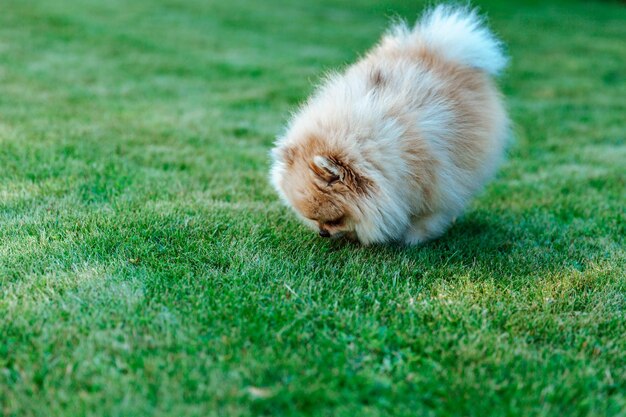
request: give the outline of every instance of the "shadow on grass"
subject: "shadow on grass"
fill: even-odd
[[[606,248],[591,239],[586,239],[581,230],[564,225],[553,219],[549,213],[537,211],[533,213],[491,213],[477,212],[469,213],[454,224],[441,238],[420,246],[408,247],[398,244],[363,247],[357,243],[344,240],[327,242],[329,256],[334,253],[338,254],[327,259],[338,268],[344,263],[343,258],[352,254],[368,254],[360,257],[364,262],[383,262],[390,266],[407,258],[412,260],[417,270],[414,276],[420,277],[424,271],[440,271],[437,275],[453,277],[460,274],[481,275],[487,277],[505,279],[527,277],[539,277],[560,271],[575,269],[582,272],[589,263],[606,256]]]
[[[492,255],[507,255],[511,254],[516,242],[523,240],[528,231],[515,228],[515,223],[504,226],[504,221],[499,218],[492,218],[491,220],[479,219],[470,217],[461,219],[454,224],[442,237],[423,246],[424,249],[444,251],[452,251],[458,253],[465,258],[472,259]]]

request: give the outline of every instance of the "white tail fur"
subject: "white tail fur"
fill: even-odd
[[[411,43],[418,42],[422,43],[428,48],[447,59],[465,65],[483,70],[492,75],[498,74],[506,65],[507,60],[503,52],[501,43],[487,28],[483,20],[475,10],[469,8],[446,5],[439,5],[425,13],[411,31],[404,24],[396,25],[390,32],[391,38],[395,41],[401,43]]]

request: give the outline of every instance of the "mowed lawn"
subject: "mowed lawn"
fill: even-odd
[[[626,7],[619,2],[547,1],[479,2],[491,25],[508,46],[512,64],[500,81],[514,121],[515,138],[500,174],[444,238],[423,247],[372,246],[324,240],[304,228],[278,200],[268,183],[269,149],[290,114],[324,72],[345,65],[366,51],[395,16],[413,20],[423,6],[417,1],[157,0],[3,0],[0,6],[0,416],[527,416],[626,416]]]

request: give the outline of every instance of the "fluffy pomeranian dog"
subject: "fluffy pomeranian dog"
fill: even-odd
[[[398,241],[413,245],[439,237],[462,212],[470,200],[494,174],[503,154],[508,135],[508,120],[501,96],[492,80],[507,64],[501,44],[486,27],[476,11],[466,8],[441,5],[426,12],[411,29],[404,23],[394,25],[374,48],[342,74],[331,74],[293,117],[272,152],[271,182],[281,197],[302,219],[323,237],[347,235],[365,244]]]

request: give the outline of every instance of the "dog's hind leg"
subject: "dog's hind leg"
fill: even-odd
[[[449,213],[443,212],[439,212],[430,214],[424,217],[415,218],[406,233],[404,239],[404,243],[408,245],[418,245],[437,238],[441,236],[447,229],[451,223],[455,220],[455,216]]]

